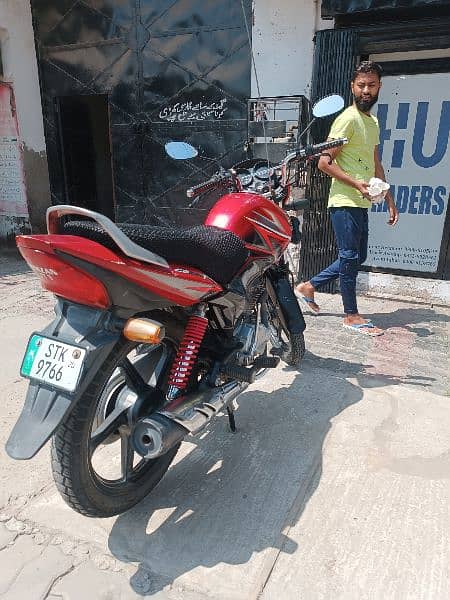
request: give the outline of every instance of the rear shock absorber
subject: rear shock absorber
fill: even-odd
[[[167,399],[172,400],[179,396],[187,386],[197,358],[198,353],[206,331],[208,323],[208,319],[204,315],[204,308],[200,308],[202,310],[191,316],[188,322],[170,373],[168,383]]]

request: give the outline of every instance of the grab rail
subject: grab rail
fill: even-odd
[[[68,215],[78,215],[88,217],[97,222],[111,238],[122,251],[123,253],[132,258],[157,265],[166,268],[171,268],[165,259],[133,242],[120,230],[118,226],[107,217],[99,213],[80,207],[65,205],[56,205],[48,208],[46,213],[47,229],[49,234],[58,234],[58,220],[61,216]]]

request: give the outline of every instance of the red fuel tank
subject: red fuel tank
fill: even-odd
[[[257,194],[242,192],[237,192],[224,195],[214,206],[209,213],[205,222],[206,225],[213,226],[231,231],[241,238],[252,253],[258,255],[273,255],[275,259],[279,258],[291,240],[292,230],[289,219],[285,212],[271,200]]]

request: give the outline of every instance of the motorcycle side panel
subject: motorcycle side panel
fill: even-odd
[[[88,350],[79,387],[73,394],[55,389],[47,385],[31,381],[22,411],[7,441],[6,450],[10,457],[16,459],[30,459],[42,448],[68,413],[79,400],[120,337],[120,331],[107,331],[107,312],[67,303],[60,302],[57,306],[57,315],[54,321],[43,330],[42,334],[60,339],[68,343],[74,343]]]
[[[79,261],[83,261],[85,266],[95,265],[124,279],[124,290],[128,281],[151,293],[162,300],[161,306],[169,305],[192,306],[207,297],[221,292],[222,288],[218,283],[196,268],[183,265],[171,264],[168,269],[140,261],[118,254],[96,242],[82,237],[67,235],[30,235],[17,237],[17,242],[19,250],[23,247],[41,253],[60,256],[69,255]],[[49,276],[48,270],[39,267],[36,271],[41,278],[43,287],[46,288],[46,280]],[[28,263],[33,267],[32,262]]]

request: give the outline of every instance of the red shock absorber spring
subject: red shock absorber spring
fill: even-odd
[[[169,376],[168,398],[174,398],[182,391],[186,388],[196,360],[208,323],[208,319],[201,316],[195,315],[190,317],[188,322]]]

